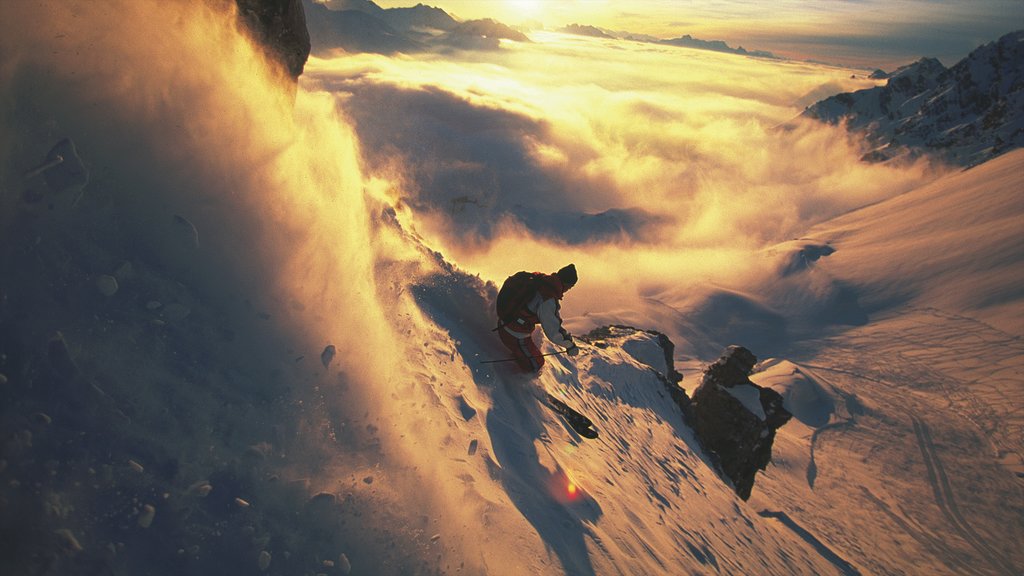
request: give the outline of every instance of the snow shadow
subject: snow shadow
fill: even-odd
[[[517,369],[513,363],[482,364],[484,360],[501,359],[510,355],[491,330],[496,324],[492,308],[496,289],[477,278],[450,269],[447,274],[437,274],[413,286],[412,291],[419,306],[443,328],[447,330],[463,360],[471,370],[475,384],[487,393],[492,402],[486,414],[486,428],[493,450],[493,460],[485,455],[491,477],[502,485],[509,498],[557,558],[567,574],[590,576],[596,575],[586,545],[586,538],[591,532],[587,525],[596,522],[603,512],[597,502],[584,493],[576,491],[568,474],[557,462],[551,449],[546,446],[550,442],[541,423],[544,413],[534,393],[539,386],[530,376],[515,373]],[[544,462],[554,462],[549,469]]]
[[[720,344],[722,348],[730,344],[738,343],[763,355],[773,355],[784,349],[790,338],[787,319],[779,313],[748,295],[723,289],[718,289],[711,292],[696,305],[692,313],[692,321],[701,332]]]
[[[774,518],[791,530],[811,546],[824,558],[830,562],[845,576],[860,576],[859,570],[832,550],[824,543],[796,522],[784,512],[775,512],[767,510],[763,510],[758,513],[761,517],[770,518]]]

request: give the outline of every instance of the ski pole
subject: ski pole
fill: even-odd
[[[488,360],[479,362],[482,364],[497,363],[513,361],[517,361],[517,358],[506,358],[508,359]],[[545,353],[538,356],[528,356],[524,358],[537,358],[559,354],[563,354],[567,352],[567,349],[562,351],[555,352],[549,353]]]

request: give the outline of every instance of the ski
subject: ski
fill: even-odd
[[[547,404],[553,411],[562,416],[574,431],[584,438],[595,439],[598,437],[598,433],[593,427],[593,422],[587,417],[550,394],[546,394]]]

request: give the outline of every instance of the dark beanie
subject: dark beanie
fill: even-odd
[[[570,264],[558,270],[557,275],[566,289],[567,289],[575,285],[578,279],[577,272],[574,264]]]

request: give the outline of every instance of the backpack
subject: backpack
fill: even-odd
[[[520,271],[507,278],[499,290],[496,301],[497,314],[501,327],[513,321],[524,311],[526,306],[538,290],[542,274]]]

